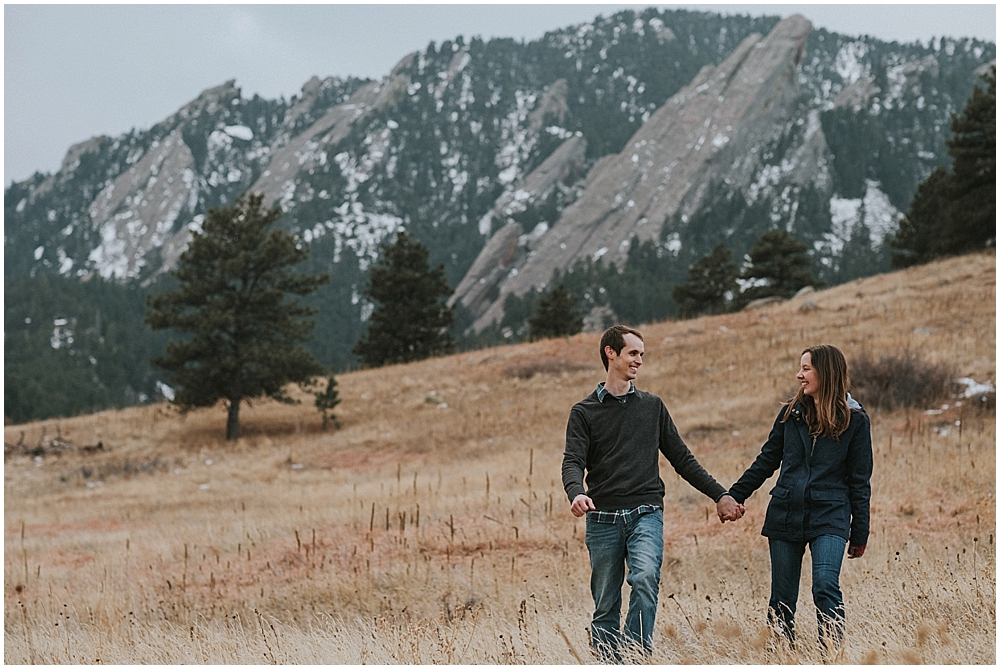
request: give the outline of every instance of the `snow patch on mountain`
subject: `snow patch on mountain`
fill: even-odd
[[[175,397],[175,393],[174,389],[170,386],[158,380],[156,383],[156,387],[162,396],[169,401],[173,401]]]
[[[60,275],[64,275],[68,273],[72,270],[74,263],[73,259],[67,256],[65,249],[60,246],[57,250],[57,255],[59,266],[57,271]]]
[[[106,224],[101,227],[99,233],[102,242],[92,250],[88,257],[88,262],[92,263],[103,278],[124,278],[128,276],[129,259],[125,254],[127,244],[125,239],[118,236],[117,227],[113,224]]]
[[[868,228],[871,243],[874,248],[882,245],[887,235],[896,232],[899,222],[903,216],[890,202],[887,194],[880,190],[878,181],[866,180],[866,192],[863,201],[865,211],[864,224]]]
[[[830,199],[831,231],[824,235],[825,243],[817,242],[817,251],[826,250],[835,255],[839,254],[855,232],[859,230],[866,230],[871,244],[875,248],[881,247],[888,235],[895,233],[903,214],[892,205],[887,195],[881,191],[879,182],[868,179],[866,183],[866,191],[863,198],[844,198],[834,197]]]
[[[864,42],[856,41],[844,45],[838,52],[835,58],[835,69],[845,84],[851,84],[864,77],[870,77],[870,65],[863,61],[868,54],[869,48]]]
[[[68,348],[74,343],[74,329],[76,326],[76,319],[56,318],[53,321],[53,331],[50,340],[50,344],[53,349]]]
[[[501,122],[501,140],[502,144],[496,158],[495,163],[500,170],[498,181],[505,186],[512,184],[520,174],[522,162],[526,161],[535,143],[535,139],[524,125],[529,113],[534,106],[537,99],[537,95],[519,90],[515,92],[516,108],[509,113]]]
[[[242,125],[232,125],[223,127],[224,132],[231,137],[246,141],[251,141],[254,136],[253,132],[249,127]]]
[[[379,245],[388,237],[403,228],[403,219],[390,214],[365,211],[364,206],[359,202],[343,203],[336,211],[340,216],[339,220],[328,221],[324,226],[335,234],[335,245],[334,262],[339,262],[344,248],[350,249],[358,259],[360,268],[364,271],[378,258]]]
[[[816,250],[821,252],[826,250],[833,255],[840,255],[846,243],[851,237],[852,231],[859,217],[862,200],[833,197],[830,201],[831,225],[831,231],[824,234],[825,244],[817,241]]]

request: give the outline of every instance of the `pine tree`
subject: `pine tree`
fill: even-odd
[[[539,300],[535,315],[529,319],[530,337],[533,340],[572,335],[581,332],[583,325],[583,321],[577,310],[577,300],[567,289],[563,283],[559,283],[551,292]]]
[[[317,409],[322,415],[322,429],[325,430],[329,421],[333,421],[335,427],[339,430],[340,424],[333,413],[333,409],[341,402],[337,388],[338,384],[334,376],[329,376],[326,387],[322,392],[313,392],[315,399],[315,405]]]
[[[732,258],[730,250],[720,242],[711,253],[697,260],[690,267],[688,281],[674,288],[672,296],[679,306],[681,318],[687,318],[705,313],[716,314],[725,312],[729,302],[738,290],[737,281],[739,270]]]
[[[405,231],[399,231],[394,244],[382,243],[379,261],[371,268],[369,283],[363,293],[377,304],[371,315],[367,331],[352,349],[365,365],[372,367],[409,362],[453,351],[454,343],[448,330],[453,323],[453,310],[441,301],[452,293],[445,278],[443,264],[430,270],[428,260],[429,254],[426,246],[410,238]]]
[[[900,223],[898,231],[888,242],[893,249],[892,263],[897,268],[922,263],[944,255],[962,253],[996,244],[996,188],[995,181],[996,83],[995,66],[990,74],[984,76],[988,89],[975,88],[960,116],[953,116],[951,127],[953,136],[947,143],[954,167],[951,173],[940,167],[918,186],[907,213]]]
[[[888,240],[892,250],[892,265],[898,268],[928,262],[942,253],[942,231],[948,216],[952,178],[943,167],[938,167],[926,180],[920,184],[911,202],[909,210],[901,220],[897,232]]]
[[[740,295],[739,302],[744,305],[752,300],[773,296],[789,298],[802,288],[817,283],[808,270],[812,263],[807,254],[807,246],[785,231],[777,229],[772,229],[762,234],[754,243],[749,252],[750,263],[743,271],[742,279],[751,283]]]
[[[968,100],[961,116],[953,116],[951,127],[953,136],[947,143],[952,162],[953,176],[951,181],[949,223],[943,235],[942,249],[945,254],[961,253],[996,244],[996,71],[994,66],[991,73],[983,77],[989,88],[985,91],[977,86]]]
[[[228,413],[226,439],[238,439],[240,404],[264,396],[291,403],[283,388],[289,383],[304,383],[323,370],[313,357],[298,344],[310,337],[315,309],[302,306],[299,299],[285,300],[290,295],[302,297],[313,292],[329,278],[294,273],[290,268],[306,259],[309,250],[291,235],[272,226],[281,217],[281,209],[262,210],[262,195],[244,195],[234,206],[211,210],[200,232],[196,232],[171,274],[181,283],[177,290],[148,299],[146,321],[153,329],[171,328],[188,334],[187,338],[169,341],[164,354],[151,362],[168,371],[175,388],[174,404],[184,410],[226,403]]]

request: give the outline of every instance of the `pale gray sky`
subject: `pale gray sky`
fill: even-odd
[[[29,177],[34,171],[54,172],[71,145],[100,134],[115,136],[134,128],[149,128],[207,89],[234,78],[246,97],[289,98],[313,75],[381,78],[407,53],[456,36],[509,37],[531,41],[549,31],[629,8],[641,8],[649,5],[580,4],[518,5],[451,4],[217,5],[4,5],[4,185]],[[799,12],[819,27],[849,35],[867,34],[889,41],[926,41],[936,36],[973,37],[996,42],[996,4],[936,5],[704,4],[700,5],[655,5],[661,7],[685,7],[731,14],[788,16]]]

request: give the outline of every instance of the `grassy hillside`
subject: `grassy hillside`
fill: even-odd
[[[341,430],[320,431],[321,416],[309,405],[262,403],[245,412],[244,438],[232,445],[223,441],[225,416],[222,408],[179,416],[163,405],[4,428],[7,444],[97,446],[54,454],[5,456],[4,655],[5,663],[590,663],[586,631],[592,607],[583,522],[572,518],[558,478],[568,409],[603,379],[597,335],[587,334],[339,376]],[[865,279],[757,311],[643,326],[647,355],[636,385],[661,395],[695,455],[725,486],[733,482],[758,452],[782,399],[794,390],[799,352],[815,342],[839,345],[851,359],[910,351],[927,361],[953,364],[957,376],[995,383],[995,257],[984,253]],[[871,409],[875,455],[871,542],[864,558],[845,562],[842,578],[847,608],[847,638],[842,663],[994,663],[996,659],[996,505],[995,412],[948,400],[948,404],[887,412]],[[821,657],[808,641],[794,651],[772,646],[764,622],[770,576],[766,540],[760,536],[769,483],[749,499],[744,520],[720,525],[710,503],[661,462],[665,484],[665,556],[653,660],[658,663],[816,663]],[[815,636],[807,575],[798,604],[802,640]]]

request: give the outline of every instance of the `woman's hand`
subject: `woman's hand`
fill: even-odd
[[[866,545],[862,545],[850,544],[847,552],[849,559],[858,558],[862,557],[866,549]]]

